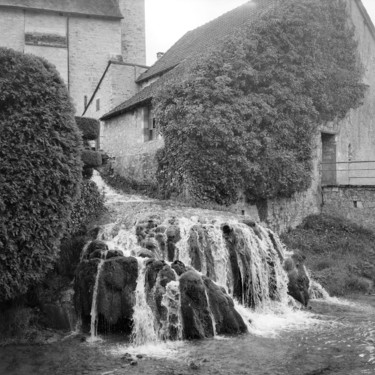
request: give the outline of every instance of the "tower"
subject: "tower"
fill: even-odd
[[[121,49],[124,62],[140,64],[145,66],[146,60],[145,35],[145,0],[118,0],[120,10],[124,18],[121,20]]]

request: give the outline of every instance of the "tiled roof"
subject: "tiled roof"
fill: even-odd
[[[107,120],[113,117],[115,117],[123,113],[127,112],[136,107],[142,104],[145,104],[150,102],[157,91],[164,83],[176,75],[177,72],[183,75],[183,68],[179,69],[179,67],[172,71],[168,72],[156,81],[147,86],[129,99],[122,103],[100,118],[100,120]]]
[[[252,0],[195,29],[188,32],[179,40],[152,66],[137,79],[137,82],[141,82],[155,76],[159,75],[175,66],[185,59],[205,52],[213,47],[236,29],[257,18],[261,12],[268,8],[274,1],[272,0]]]
[[[237,8],[194,30],[188,32],[163,55],[157,62],[138,78],[137,83],[159,76],[163,76],[162,77],[104,115],[100,120],[107,120],[126,112],[142,104],[150,101],[158,89],[168,80],[172,77],[182,76],[186,66],[197,57],[219,46],[222,41],[235,32],[239,28],[250,23],[258,18],[278,0],[252,0]]]
[[[15,8],[30,9],[61,12],[72,14],[88,15],[97,17],[114,18],[118,19],[123,18],[119,8],[117,0],[0,0],[0,7],[5,6]]]

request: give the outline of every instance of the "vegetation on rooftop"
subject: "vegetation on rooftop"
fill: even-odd
[[[175,195],[188,197],[193,201],[218,203],[228,205],[236,201],[239,192],[244,191],[250,202],[278,197],[289,197],[308,188],[311,182],[312,154],[315,138],[319,125],[325,122],[344,118],[350,109],[360,106],[367,87],[361,82],[362,71],[357,56],[357,44],[354,37],[354,31],[349,25],[347,11],[343,0],[286,0],[251,24],[229,37],[221,47],[208,54],[191,66],[183,78],[179,77],[167,83],[156,95],[153,101],[161,132],[165,141],[165,146],[158,154],[158,176],[159,190],[164,192],[166,198]]]

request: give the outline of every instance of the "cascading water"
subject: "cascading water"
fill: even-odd
[[[245,331],[250,319],[241,307],[235,308],[232,299],[260,314],[272,310],[276,304],[288,306],[288,276],[282,265],[288,256],[277,236],[271,231],[249,220],[243,222],[231,218],[227,220],[217,217],[204,218],[196,216],[190,218],[153,214],[142,218],[127,211],[126,217],[116,205],[119,214],[116,223],[101,227],[94,247],[85,247],[82,258],[82,274],[86,275],[93,267],[89,265],[103,249],[109,249],[107,260],[100,259],[95,278],[92,302],[90,331],[93,339],[97,336],[98,310],[104,326],[125,332],[130,331],[133,343],[137,345],[164,340],[207,337],[223,333],[240,333]],[[99,303],[97,297],[101,273],[104,263],[108,262],[100,292],[101,297]],[[86,283],[82,282],[82,290],[77,294],[84,295]],[[83,321],[88,318],[83,311]]]
[[[167,309],[167,313],[166,320],[162,323],[162,327],[159,336],[163,339],[182,340],[181,307],[180,295],[179,286],[179,280],[169,282],[166,287],[166,292],[163,297],[161,302],[163,306]]]
[[[133,321],[132,342],[136,345],[142,345],[146,343],[152,342],[156,342],[159,338],[155,329],[154,316],[152,311],[150,307],[147,302],[145,287],[146,265],[147,259],[141,258],[137,258],[138,262],[138,276],[136,290],[135,292],[136,296],[133,317]]]
[[[91,317],[90,332],[90,341],[94,342],[97,338],[98,316],[97,309],[98,291],[99,281],[101,273],[102,268],[104,264],[106,256],[106,253],[104,253],[98,264],[96,277],[95,280],[92,298],[91,313],[90,312]]]

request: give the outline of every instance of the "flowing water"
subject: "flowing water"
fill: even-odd
[[[216,336],[210,339],[195,341],[182,341],[182,329],[178,278],[168,283],[161,302],[168,312],[160,325],[155,322],[152,310],[148,304],[145,288],[145,259],[138,258],[138,275],[131,340],[127,342],[120,336],[101,336],[102,340],[94,340],[97,317],[95,292],[97,288],[104,259],[100,260],[94,288],[94,297],[92,303],[91,340],[82,341],[80,335],[67,336],[66,340],[43,346],[7,346],[0,349],[0,374],[8,375],[49,374],[90,374],[113,375],[126,374],[173,375],[195,374],[304,375],[333,374],[346,375],[375,374],[375,296],[358,297],[349,301],[332,298],[317,284],[312,281],[310,294],[318,299],[312,300],[308,309],[303,309],[286,294],[286,277],[281,265],[281,259],[287,255],[277,237],[265,228],[258,226],[256,230],[240,223],[235,215],[182,207],[141,197],[118,194],[104,185],[108,195],[108,203],[114,222],[103,227],[98,236],[109,243],[109,248],[120,250],[127,255],[136,255],[139,248],[133,225],[148,215],[157,213],[167,218],[172,216],[185,217],[178,222],[181,234],[173,260],[180,259],[187,265],[196,264],[202,274],[208,275],[237,299],[236,308],[246,322],[249,332],[239,336]],[[222,233],[224,221],[230,226],[236,236],[235,249],[241,255],[237,263],[241,277],[237,284],[229,266],[230,261]],[[194,245],[196,251],[193,257],[189,249]],[[158,256],[166,258],[160,248]],[[213,328],[216,321],[211,313]],[[209,250],[207,256],[202,247]]]

